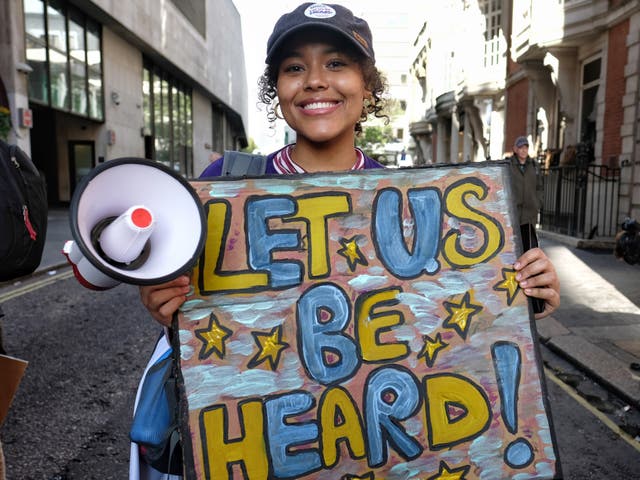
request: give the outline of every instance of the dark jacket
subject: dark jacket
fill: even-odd
[[[510,156],[506,159],[510,161],[510,168],[512,191],[512,197],[517,209],[517,220],[520,225],[527,224],[536,225],[538,213],[542,206],[543,191],[542,180],[539,174],[537,165],[533,159],[528,157],[522,169],[518,159],[515,155]]]

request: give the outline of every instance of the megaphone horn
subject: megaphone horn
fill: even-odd
[[[76,278],[86,287],[99,290],[111,288],[119,283],[149,285],[166,282],[187,271],[194,266],[203,248],[206,236],[206,225],[203,207],[195,191],[184,178],[160,163],[136,158],[121,158],[101,164],[84,177],[74,193],[70,207],[71,230],[74,240],[66,243],[62,251],[73,267]]]
[[[143,206],[132,206],[128,210],[118,217],[109,217],[99,222],[92,230],[92,242],[102,257],[111,264],[127,270],[132,270],[139,267],[145,261],[149,254],[148,241],[154,228],[153,216],[150,210]]]

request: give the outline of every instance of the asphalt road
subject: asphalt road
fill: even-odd
[[[120,286],[107,292],[93,292],[80,287],[65,268],[63,277],[42,277],[37,281],[52,282],[29,292],[25,284],[0,289],[0,301],[5,312],[4,326],[5,346],[9,353],[29,361],[29,367],[0,434],[4,445],[9,480],[50,480],[127,479],[129,446],[127,437],[136,385],[159,330],[140,304],[136,287]],[[547,382],[549,402],[565,479],[577,480],[611,478],[630,480],[640,479],[640,448],[637,441],[629,443],[594,416],[593,410],[586,408],[549,378]],[[613,404],[613,408],[624,408],[623,404]],[[16,288],[26,289],[19,296]]]
[[[2,303],[6,316],[3,320],[6,350],[14,356],[29,360],[29,365],[1,433],[7,465],[8,480],[44,479],[51,480],[74,479],[126,479],[128,474],[128,431],[137,382],[152,348],[159,329],[140,304],[136,287],[122,285],[107,292],[95,292],[84,289],[71,277]]]

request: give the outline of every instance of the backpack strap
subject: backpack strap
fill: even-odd
[[[262,155],[257,155],[235,151],[225,151],[224,153],[222,169],[222,176],[259,176],[264,175],[266,168],[266,161],[267,157]]]

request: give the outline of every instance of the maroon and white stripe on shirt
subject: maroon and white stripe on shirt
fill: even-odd
[[[273,159],[274,168],[278,174],[289,174],[306,173],[306,171],[293,160],[291,156],[291,150],[294,145],[289,145],[278,152]],[[359,149],[355,147],[357,158],[355,163],[351,168],[351,170],[360,170],[364,169],[365,161],[363,152]]]

